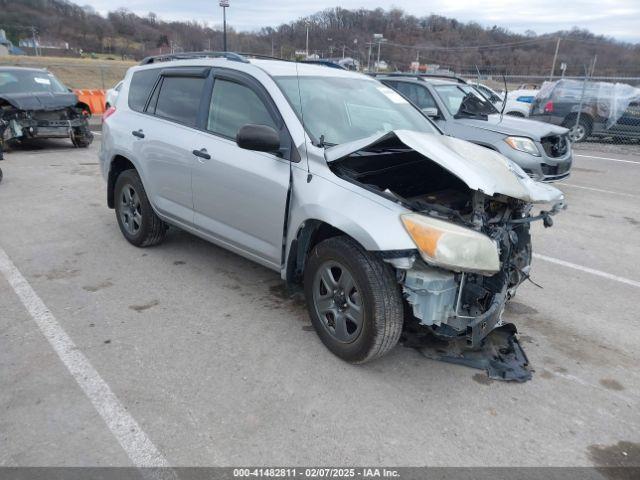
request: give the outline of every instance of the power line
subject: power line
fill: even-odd
[[[451,47],[429,46],[408,45],[391,42],[387,42],[386,45],[417,50],[444,51],[476,50],[481,49],[489,49],[510,48],[514,46],[526,45],[551,41],[555,41],[556,37],[547,37],[543,38],[540,38],[524,41],[485,45],[475,45]]]

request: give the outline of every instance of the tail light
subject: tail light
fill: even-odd
[[[103,122],[116,111],[116,108],[112,106],[110,106],[104,113],[102,119]]]
[[[549,101],[545,104],[544,109],[544,113],[552,113],[554,110],[554,106],[553,101]]]

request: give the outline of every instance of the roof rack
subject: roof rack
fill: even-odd
[[[452,80],[461,83],[465,84],[468,82],[463,78],[454,74],[448,75],[449,74],[426,73],[416,73],[394,72],[390,73],[378,72],[372,72],[367,74],[375,77],[380,76],[394,76],[399,77],[422,78],[431,78]]]
[[[247,58],[253,58],[258,59],[271,60],[282,61],[291,62],[292,60],[285,59],[267,55],[263,54],[259,54],[246,52],[238,52],[237,54]]]
[[[249,63],[247,59],[242,55],[232,52],[208,51],[203,51],[199,52],[185,52],[145,57],[140,63],[140,65],[146,65],[159,62],[163,62],[175,60],[181,60],[203,58],[226,58],[227,60],[245,63]]]
[[[338,69],[347,70],[345,67],[335,62],[327,60],[319,59],[317,60],[301,60],[299,63],[313,64]]]

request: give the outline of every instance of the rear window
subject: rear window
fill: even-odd
[[[155,109],[155,115],[192,127],[196,127],[198,110],[200,105],[202,93],[205,82],[205,78],[183,77],[164,77],[162,82]]]
[[[147,99],[158,77],[159,69],[151,69],[134,72],[129,89],[129,99],[128,97],[129,107],[133,110],[139,112],[143,111]]]

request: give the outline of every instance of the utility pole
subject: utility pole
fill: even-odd
[[[561,37],[558,37],[555,49],[552,66],[551,73],[549,79],[551,81],[553,77],[555,69],[555,66],[558,54]]]
[[[595,54],[592,64],[590,74],[589,76],[592,77],[594,73],[597,60],[597,54]]]
[[[368,53],[367,68],[367,72],[369,72],[371,71],[370,66],[370,61],[372,52],[372,48],[373,42],[370,42],[368,43],[369,47]]]
[[[383,41],[387,41],[384,39],[383,34],[374,34],[373,36],[376,41],[377,41],[378,45],[377,59],[376,68],[376,72],[380,71],[379,70],[380,59],[381,49],[381,45]]]
[[[223,11],[223,51],[226,52],[227,50],[227,39],[226,18],[226,9],[229,8],[230,4],[229,5],[229,0],[220,0],[219,2],[219,6],[222,7]]]
[[[346,47],[343,43],[342,52],[342,59],[346,58],[345,57],[345,51]]]
[[[310,24],[306,23],[306,47],[305,49],[307,58],[309,55],[309,25]]]
[[[31,26],[31,30],[32,34],[34,49],[35,56],[39,56],[38,53],[38,46],[36,36],[36,31],[37,31],[35,26]]]

